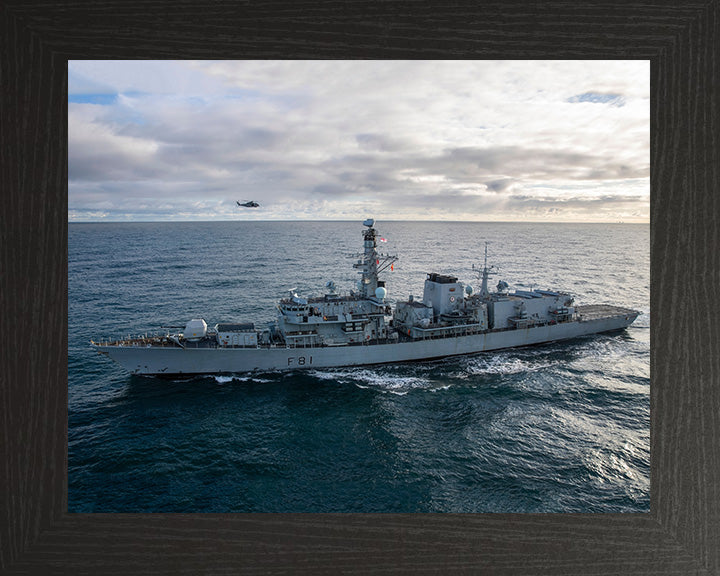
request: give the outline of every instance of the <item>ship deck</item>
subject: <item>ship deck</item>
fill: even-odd
[[[252,346],[219,346],[213,341],[209,339],[198,342],[185,342],[180,345],[167,336],[144,336],[128,337],[123,339],[106,341],[91,341],[92,345],[100,347],[168,348],[314,348],[319,346],[314,345],[304,346],[298,343],[284,342],[269,343]],[[398,332],[399,340],[405,342],[463,336],[482,333],[492,333],[510,331],[518,328],[512,327],[506,327],[487,330],[480,330],[478,325],[460,325],[444,327],[434,330],[420,330],[424,335],[418,339],[405,335],[403,331]],[[585,322],[608,318],[623,316],[639,316],[638,310],[609,305],[600,304],[598,305],[581,305],[576,307],[577,320]],[[351,346],[363,346],[389,343],[388,339],[369,341],[343,344]],[[522,328],[531,328],[545,326],[556,322],[536,322]]]
[[[580,321],[587,321],[616,316],[623,316],[638,315],[638,311],[628,308],[599,304],[597,305],[584,305],[576,307],[576,312],[579,317]]]

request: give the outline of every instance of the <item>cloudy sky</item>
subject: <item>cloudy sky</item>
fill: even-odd
[[[68,71],[69,221],[130,221],[276,219],[413,220],[649,222],[649,61],[70,61]],[[235,200],[260,202],[260,209],[238,208]]]

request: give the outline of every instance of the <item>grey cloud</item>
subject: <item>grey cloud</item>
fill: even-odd
[[[441,155],[428,161],[427,168],[451,175],[454,179],[466,181],[468,177],[474,178],[496,174],[506,174],[514,179],[539,180],[547,180],[560,178],[577,180],[596,179],[622,179],[648,177],[648,166],[639,166],[634,169],[616,161],[612,158],[564,150],[521,148],[523,147],[471,148],[464,147],[447,150]]]
[[[493,192],[503,192],[507,189],[513,184],[514,180],[509,178],[508,178],[485,182],[485,185],[488,191]]]
[[[523,195],[512,195],[506,199],[505,209],[509,212],[523,217],[536,218],[556,217],[562,215],[573,218],[598,220],[599,219],[613,220],[647,212],[647,199],[639,196],[618,196],[606,195],[587,197],[558,198],[550,197],[538,197]]]
[[[638,177],[647,176],[647,170],[640,168],[636,168],[623,164],[611,164],[602,168],[592,169],[586,172],[585,179],[592,180],[606,180],[611,179],[620,180],[638,178]]]
[[[506,198],[497,195],[475,194],[469,191],[440,187],[419,192],[410,188],[397,188],[391,192],[375,196],[378,208],[389,213],[401,214],[408,211],[412,211],[428,214],[442,214],[447,215],[468,213],[483,214],[505,207]]]
[[[336,157],[322,165],[323,175],[333,181],[349,184],[374,186],[395,190],[399,189],[407,191],[437,187],[438,183],[417,181],[423,177],[441,177],[457,186],[477,186],[484,184],[488,191],[498,194],[507,193],[514,183],[551,181],[557,179],[581,181],[586,180],[621,180],[647,177],[647,166],[632,167],[603,157],[567,151],[528,149],[517,147],[503,147],[487,149],[465,147],[447,150],[439,154],[427,156],[412,152],[401,154],[355,154]],[[497,178],[497,174],[505,174],[505,177]]]
[[[512,202],[528,205],[547,207],[580,208],[587,208],[594,209],[599,205],[615,205],[634,204],[640,202],[646,202],[647,200],[639,196],[621,195],[579,196],[563,198],[534,196],[526,195],[512,195],[507,198]]]
[[[151,161],[150,157],[140,158],[133,158],[116,151],[104,150],[95,148],[83,151],[82,147],[72,146],[68,156],[68,180],[73,181],[129,181],[161,178],[167,174],[166,170],[160,165]]]
[[[356,134],[356,140],[362,149],[386,152],[396,152],[406,148],[406,145],[398,140],[382,134],[366,134]]]
[[[320,184],[313,187],[312,190],[314,192],[321,195],[332,196],[336,197],[339,196],[346,196],[352,194],[353,190],[345,186],[333,184]]]
[[[69,167],[68,179],[72,181],[131,181],[155,179],[195,180],[199,178],[208,179],[210,171],[234,173],[262,169],[266,169],[277,177],[288,172],[282,168],[282,160],[263,153],[277,147],[284,137],[280,132],[250,128],[237,130],[211,131],[207,126],[180,130],[165,126],[149,128],[141,126],[127,126],[114,132],[94,132],[85,128],[86,133],[75,133],[70,128]],[[133,138],[157,146],[153,152],[142,153],[117,146],[116,138]]]

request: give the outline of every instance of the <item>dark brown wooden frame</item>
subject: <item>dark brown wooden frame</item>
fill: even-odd
[[[720,184],[720,0],[537,2],[465,1],[435,5],[427,1],[263,2],[177,0],[173,2],[126,0],[89,3],[6,0],[0,7],[0,191],[0,317],[3,326],[0,344],[0,570],[10,574],[412,573],[477,574],[720,574],[720,381],[718,227]],[[651,510],[649,514],[496,515],[267,515],[261,514],[193,515],[67,514],[67,60],[87,58],[290,58],[646,59],[651,61],[652,120],[651,229]]]

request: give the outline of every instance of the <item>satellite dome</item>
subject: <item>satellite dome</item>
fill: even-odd
[[[472,294],[474,290],[472,285],[468,285],[465,287],[465,291],[468,296],[472,295]]]
[[[378,287],[375,291],[375,295],[377,299],[382,300],[386,297],[387,293],[387,290],[383,287]]]
[[[371,227],[374,225],[374,219],[370,218],[367,218],[363,223],[364,226]]]

